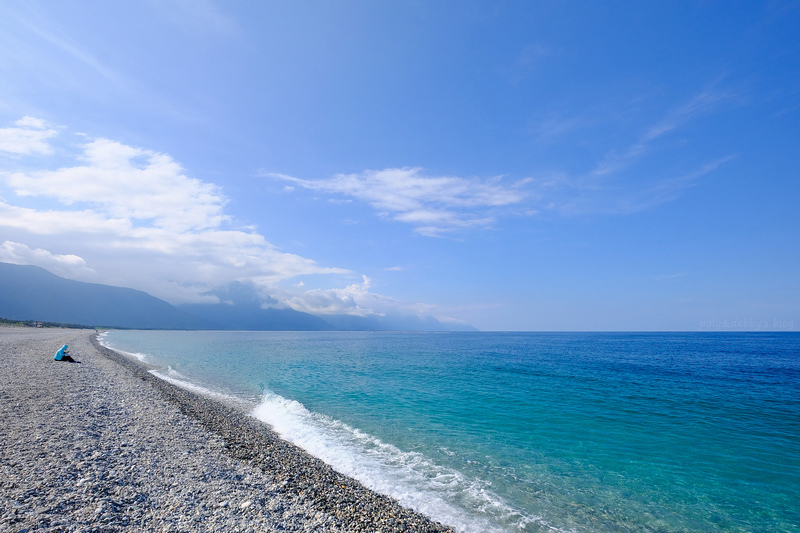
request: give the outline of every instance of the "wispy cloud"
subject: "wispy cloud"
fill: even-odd
[[[571,185],[566,186],[577,190],[571,199],[564,199],[561,203],[553,205],[560,213],[570,215],[602,214],[607,215],[624,215],[642,212],[668,202],[673,201],[681,197],[685,190],[695,186],[700,179],[716,170],[721,166],[734,159],[735,155],[728,155],[704,164],[693,170],[674,177],[669,177],[654,181],[644,185],[626,187],[597,185],[591,190],[581,190]]]
[[[681,278],[686,276],[686,273],[678,273],[674,274],[657,276],[654,278],[656,281],[660,281],[676,279]]]
[[[697,117],[711,112],[723,103],[731,99],[734,95],[728,91],[716,88],[709,88],[696,94],[683,104],[670,111],[662,121],[648,131],[644,137],[643,141],[648,142],[657,138],[667,132],[674,130],[688,121]]]
[[[732,94],[724,90],[713,88],[699,92],[687,101],[671,110],[656,124],[646,129],[638,141],[620,152],[612,151],[601,160],[591,174],[601,176],[615,173],[626,169],[636,161],[649,153],[657,140],[699,116],[711,112],[724,102],[732,98]]]
[[[490,227],[496,220],[497,210],[522,202],[527,195],[523,188],[527,181],[518,182],[510,186],[503,184],[499,178],[484,180],[455,177],[426,176],[420,168],[392,168],[378,171],[365,171],[359,174],[340,174],[328,179],[308,180],[269,172],[267,176],[289,182],[306,189],[351,197],[365,202],[377,210],[380,215],[415,226],[415,232],[428,236],[438,236],[458,229],[475,227],[482,228]]]
[[[661,119],[644,128],[635,142],[621,149],[610,150],[585,172],[576,174],[554,173],[546,178],[538,179],[536,183],[543,199],[548,202],[549,210],[568,215],[603,214],[608,215],[621,215],[640,212],[677,199],[702,178],[734,158],[736,155],[715,156],[691,169],[681,169],[676,166],[660,168],[655,171],[650,163],[657,157],[663,158],[663,151],[670,148],[663,141],[685,129],[693,121],[704,115],[714,112],[736,98],[735,94],[715,86],[697,93],[686,101],[675,106],[664,114]]]
[[[547,211],[570,215],[598,214],[621,215],[643,211],[676,199],[701,178],[732,159],[734,155],[718,156],[692,169],[663,170],[656,173],[636,170],[637,165],[650,159],[665,147],[659,142],[697,118],[715,111],[734,98],[734,94],[713,84],[665,112],[661,119],[642,129],[636,142],[622,148],[610,150],[598,160],[588,163],[586,171],[579,173],[555,172],[546,177],[528,178],[511,183],[501,178],[483,179],[428,175],[419,167],[389,168],[377,171],[369,170],[353,174],[339,174],[327,179],[303,179],[278,173],[266,173],[262,175],[283,181],[287,192],[305,189],[332,195],[329,201],[361,201],[371,206],[382,217],[411,225],[419,235],[438,237],[471,228],[492,228],[501,216],[535,216]],[[564,118],[554,115],[537,126],[540,140],[561,136],[597,122],[578,118]]]
[[[587,119],[576,117],[566,117],[555,113],[551,113],[544,118],[539,118],[539,120],[532,121],[529,130],[533,135],[538,143],[546,143],[574,132],[586,126],[592,122]]]
[[[10,113],[22,108],[32,109],[31,101],[21,88],[30,86],[30,81],[35,80],[35,86],[52,88],[53,94],[66,93],[80,100],[91,99],[100,104],[116,103],[121,99],[136,102],[149,111],[191,119],[193,114],[181,110],[183,106],[166,100],[156,91],[128,72],[128,64],[116,62],[94,43],[69,28],[50,11],[34,2],[24,3],[0,4],[0,66],[4,75],[13,80],[18,77],[24,82],[7,87],[0,102],[0,109],[6,108]]]
[[[107,81],[121,89],[125,89],[125,84],[119,74],[96,58],[95,56],[87,52],[69,38],[56,30],[52,29],[45,29],[38,25],[33,24],[23,18],[18,18],[19,23],[27,28],[30,32],[59,49],[63,53],[86,66],[101,76]]]

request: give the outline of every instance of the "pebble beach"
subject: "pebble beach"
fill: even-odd
[[[144,364],[98,345],[94,331],[0,326],[0,532],[53,531],[221,531],[232,532],[287,531],[382,531],[453,531],[346,477],[297,447],[279,438],[269,427],[252,418],[240,408],[203,397],[156,378]],[[64,344],[69,344],[71,356],[81,363],[54,362],[53,353]]]

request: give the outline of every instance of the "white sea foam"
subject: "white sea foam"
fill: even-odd
[[[117,352],[126,356],[134,358],[144,363],[149,363],[147,355],[143,353],[129,352],[116,347],[107,341],[108,331],[98,334],[97,339],[100,345],[104,347]]]
[[[252,409],[252,416],[270,425],[283,438],[299,446],[327,463],[340,472],[356,479],[371,489],[395,498],[403,505],[464,532],[487,532],[526,531],[532,523],[536,531],[563,531],[552,527],[541,517],[528,514],[512,507],[490,489],[491,483],[477,479],[471,479],[454,469],[435,464],[421,453],[404,451],[358,429],[327,416],[309,411],[299,402],[285,398],[266,390],[260,402],[254,409],[251,401],[198,384],[171,367],[149,370],[155,376],[174,385],[201,395]],[[97,339],[104,346],[148,364],[148,354],[127,352],[109,344],[103,332]]]
[[[420,453],[403,451],[342,422],[308,410],[300,403],[268,391],[264,394],[261,404],[252,411],[252,416],[271,425],[278,434],[326,462],[338,471],[356,479],[369,488],[395,498],[402,504],[463,531],[486,532],[498,532],[510,530],[524,530],[527,524],[537,523],[540,528],[549,529],[540,517],[530,516],[509,506],[504,500],[490,490],[487,482],[469,478],[454,469],[436,465]]]
[[[148,372],[161,379],[179,387],[196,393],[204,396],[217,399],[227,403],[233,403],[241,405],[245,407],[251,407],[253,403],[245,400],[234,395],[216,391],[193,382],[186,376],[180,373],[170,366],[164,368],[153,369]],[[103,346],[129,357],[134,358],[144,363],[150,363],[147,354],[123,351],[107,342],[107,331],[98,335],[98,342]]]
[[[175,370],[170,365],[165,369],[156,369],[150,370],[151,374],[178,387],[194,392],[203,396],[220,400],[227,403],[233,403],[248,407],[252,406],[252,403],[234,395],[221,392],[208,388],[193,382],[187,377]]]

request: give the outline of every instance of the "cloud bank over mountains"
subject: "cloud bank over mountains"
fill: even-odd
[[[442,308],[418,302],[404,302],[372,291],[372,280],[362,274],[276,248],[258,230],[242,225],[226,211],[227,199],[221,187],[189,176],[186,170],[169,155],[104,138],[93,138],[27,115],[0,131],[0,261],[40,266],[67,278],[135,288],[176,304],[222,302],[215,290],[237,281],[252,285],[266,308],[288,308],[320,316],[345,315],[364,318],[399,315],[433,316],[442,321],[451,321]],[[548,211],[565,215],[587,213],[621,214],[639,211],[676,198],[686,188],[731,158],[721,158],[683,176],[646,180],[622,192],[614,188],[610,198],[607,183],[651,150],[653,143],[685,122],[715,106],[727,97],[713,92],[694,99],[665,118],[622,155],[607,154],[588,175],[509,180],[500,176],[486,179],[433,175],[418,167],[391,168],[334,175],[328,178],[303,179],[279,173],[261,172],[264,177],[284,183],[286,192],[305,190],[334,202],[342,200],[367,204],[379,219],[410,226],[421,237],[456,237],[468,231],[492,229],[508,217],[533,217]]]
[[[0,240],[0,262],[35,265],[72,279],[130,287],[142,290],[173,303],[213,303],[221,301],[214,290],[234,282],[246,282],[257,289],[266,307],[282,307],[320,314],[344,314],[362,317],[401,312],[416,314],[433,312],[432,306],[402,302],[370,292],[370,280],[364,276],[361,283],[351,283],[356,275],[346,268],[322,265],[309,258],[277,249],[257,230],[239,225],[225,210],[227,200],[219,186],[189,177],[184,169],[169,155],[102,138],[89,140],[83,135],[56,147],[50,142],[60,133],[40,119],[25,117],[0,133],[0,159],[17,168],[13,171],[0,169],[0,228],[5,239]],[[338,284],[344,288],[316,288],[304,285],[315,276],[326,276],[328,286]],[[66,153],[68,164],[52,168]]]

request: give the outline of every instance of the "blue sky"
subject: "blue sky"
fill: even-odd
[[[5,2],[0,5],[0,261],[39,265],[67,278],[139,288],[173,303],[215,300],[207,292],[236,280],[252,284],[266,303],[317,313],[383,314],[395,312],[434,316],[491,330],[795,330],[800,326],[800,184],[800,2],[233,2],[144,0],[120,2]]]

